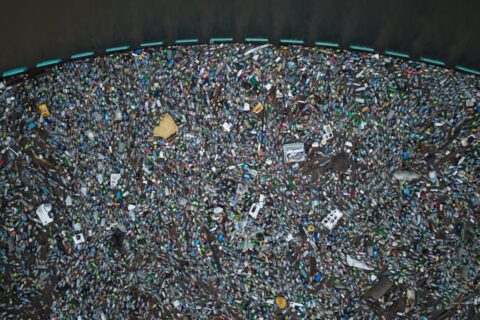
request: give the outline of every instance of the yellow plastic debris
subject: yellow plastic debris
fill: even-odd
[[[42,116],[45,117],[50,115],[50,113],[46,104],[41,104],[41,106],[40,104],[38,108],[40,111]]]
[[[263,109],[263,105],[259,102],[252,111],[255,113],[260,113]]]
[[[315,230],[315,226],[311,224],[307,226],[307,231],[310,232],[314,232]]]
[[[160,123],[158,126],[154,127],[153,133],[154,137],[160,137],[169,140],[173,139],[177,134],[178,132],[178,128],[173,118],[170,114],[166,113],[160,118]]]
[[[458,209],[459,207],[459,210],[462,206],[459,200],[457,199],[455,199],[454,202]]]
[[[277,297],[276,296],[275,301],[277,305],[280,309],[285,309],[287,305],[287,299],[284,297]]]

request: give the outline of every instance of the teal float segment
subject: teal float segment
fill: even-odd
[[[185,44],[198,43],[198,39],[179,39],[181,40],[176,40],[175,43],[178,44]]]
[[[85,52],[81,53],[78,53],[71,56],[71,59],[78,59],[92,56],[96,53],[92,52]]]
[[[374,52],[374,49],[369,47],[363,46],[354,45],[350,45],[350,48],[354,50],[364,51],[369,52]]]
[[[57,64],[62,62],[62,60],[60,59],[54,59],[50,60],[47,60],[36,64],[37,69],[38,68],[52,65]]]
[[[411,57],[407,54],[394,51],[389,50],[385,50],[384,53],[391,56],[394,56],[402,58],[409,58]]]
[[[291,39],[280,39],[280,42],[284,44],[303,44],[304,42],[303,40]]]
[[[212,43],[229,42],[233,42],[233,38],[211,38],[210,41]]]
[[[480,75],[480,71],[479,71],[472,69],[461,66],[456,66],[456,69],[462,71],[476,75]]]
[[[26,67],[21,67],[13,69],[3,72],[2,77],[6,77],[15,75],[23,73],[28,71],[29,69]]]
[[[248,42],[268,42],[268,39],[266,38],[245,38],[245,41]]]
[[[142,48],[158,46],[161,46],[165,43],[162,41],[158,41],[156,42],[151,42],[143,43],[140,45]]]
[[[316,40],[315,45],[320,46],[326,47],[339,48],[339,44],[330,42],[317,41]]]
[[[106,49],[106,53],[110,53],[115,52],[127,50],[131,47],[127,45],[124,46],[122,46],[114,47]]]
[[[445,66],[445,63],[442,61],[429,58],[423,57],[422,57],[419,59],[423,62],[432,64],[441,66]]]

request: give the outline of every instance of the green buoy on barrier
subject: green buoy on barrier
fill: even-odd
[[[198,39],[179,39],[181,40],[176,40],[175,43],[178,44],[187,44],[198,43]]]
[[[404,58],[409,58],[411,57],[407,54],[394,51],[386,50],[383,52],[388,55],[393,56]]]
[[[156,41],[158,42],[153,42],[143,43],[140,45],[142,48],[158,46],[161,46],[165,43],[162,41]]]
[[[105,53],[110,53],[115,52],[127,50],[131,47],[127,45],[123,46],[121,46],[109,48],[105,50],[107,52]]]
[[[245,42],[268,42],[268,39],[266,38],[245,38]]]
[[[303,40],[289,39],[280,39],[280,43],[285,44],[303,44],[304,42]]]
[[[71,56],[71,59],[78,59],[87,57],[92,56],[96,53],[92,52],[84,52],[82,53],[78,53]]]
[[[354,50],[364,51],[369,52],[374,52],[374,49],[369,47],[363,46],[354,45],[350,45],[350,48]]]
[[[441,66],[445,66],[445,63],[442,61],[428,58],[424,57],[422,57],[419,59],[423,62],[424,62],[432,64]]]
[[[229,42],[233,42],[233,38],[211,38],[210,41],[212,43],[216,43]]]
[[[472,69],[460,66],[459,66],[454,67],[458,70],[462,71],[476,75],[480,75],[480,71],[479,71]]]
[[[339,48],[339,44],[330,42],[317,41],[316,40],[315,45],[320,46],[326,47]]]
[[[6,77],[15,75],[23,73],[28,71],[29,69],[26,67],[21,67],[13,69],[3,72],[2,77]]]
[[[48,66],[54,65],[62,62],[62,60],[60,59],[51,59],[53,60],[49,60],[38,63],[36,65],[37,68]]]

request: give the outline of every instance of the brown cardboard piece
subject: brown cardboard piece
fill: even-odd
[[[178,132],[178,128],[175,121],[171,115],[167,113],[160,118],[160,123],[158,126],[154,127],[153,133],[154,137],[160,137],[169,140],[173,139],[177,134]]]

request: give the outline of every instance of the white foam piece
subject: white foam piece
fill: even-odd
[[[119,174],[111,174],[110,179],[110,185],[112,188],[117,186],[119,181],[121,177],[121,175]]]
[[[73,238],[74,243],[76,244],[80,244],[84,242],[85,242],[85,240],[83,234],[79,233],[81,234],[76,234]]]
[[[51,211],[52,207],[53,206],[49,203],[48,203],[40,205],[37,209],[36,212],[41,222],[44,226],[49,224],[49,223],[53,222],[53,218],[49,216],[49,212]]]
[[[340,219],[343,215],[343,213],[339,210],[337,209],[333,209],[322,221],[322,223],[327,229],[332,230],[337,224]]]

